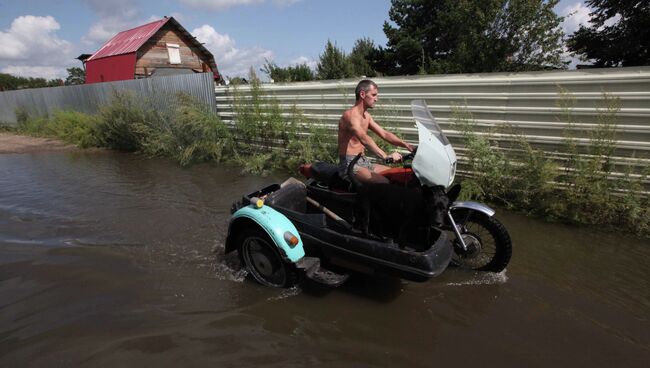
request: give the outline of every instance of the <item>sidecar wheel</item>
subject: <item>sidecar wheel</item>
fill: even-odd
[[[293,287],[298,281],[298,273],[294,266],[284,261],[281,256],[277,247],[265,232],[257,228],[250,227],[242,229],[236,240],[240,259],[250,275],[259,283],[266,286],[284,288]]]
[[[451,262],[459,267],[482,271],[499,272],[505,269],[509,262],[512,254],[512,243],[509,234],[503,225],[495,218],[480,212],[464,209],[460,209],[451,213],[455,221],[460,227],[460,231],[469,250],[465,251],[457,240],[454,241],[454,254]]]

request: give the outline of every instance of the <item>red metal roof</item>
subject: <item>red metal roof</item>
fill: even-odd
[[[85,61],[89,61],[106,57],[136,52],[141,46],[161,28],[165,24],[172,18],[163,18],[163,19],[150,23],[128,30],[120,32],[105,44],[95,53]]]

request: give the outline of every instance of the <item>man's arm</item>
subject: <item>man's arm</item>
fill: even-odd
[[[367,131],[362,128],[360,119],[351,118],[349,128],[353,136],[357,138],[361,144],[362,144],[374,154],[375,156],[384,160],[389,157],[375,142],[367,133]]]
[[[412,152],[415,148],[413,146],[405,142],[394,134],[384,129],[371,118],[369,124],[369,128],[373,131],[380,137],[387,142],[392,144],[396,146],[403,147]]]

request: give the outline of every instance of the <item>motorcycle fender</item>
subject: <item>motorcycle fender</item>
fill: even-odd
[[[268,234],[271,239],[280,250],[280,253],[289,261],[295,263],[306,255],[305,254],[302,240],[296,228],[290,220],[282,214],[267,205],[260,208],[255,208],[252,204],[241,208],[232,215],[229,226],[226,248],[226,253],[230,249],[228,242],[232,240],[232,236],[231,232],[237,222],[248,219],[254,222]],[[294,246],[290,246],[284,238],[287,231],[298,238],[298,243]]]
[[[470,209],[476,211],[481,212],[485,214],[489,217],[493,216],[496,213],[493,209],[481,203],[468,201],[462,202],[453,202],[450,207],[450,210],[457,209]]]

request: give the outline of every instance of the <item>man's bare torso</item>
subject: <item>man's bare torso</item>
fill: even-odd
[[[369,113],[360,112],[358,108],[352,107],[344,112],[339,122],[338,129],[338,140],[339,156],[356,156],[357,154],[366,152],[364,146],[355,135],[351,128],[353,121],[359,123],[363,131],[367,132],[371,119],[372,119]]]

